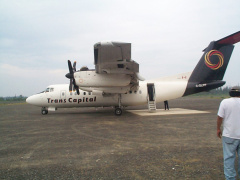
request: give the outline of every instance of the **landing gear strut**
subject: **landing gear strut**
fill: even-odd
[[[121,94],[118,94],[118,107],[115,107],[115,115],[118,116],[122,115],[122,110],[121,106],[122,108],[121,103]]]
[[[48,109],[46,107],[42,107],[41,111],[42,115],[44,115],[48,114]]]

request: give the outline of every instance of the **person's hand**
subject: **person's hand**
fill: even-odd
[[[221,140],[222,135],[222,131],[220,130],[221,129],[217,130],[217,135]]]

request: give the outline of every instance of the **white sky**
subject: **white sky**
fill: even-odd
[[[39,92],[45,89],[48,85],[52,84],[69,83],[69,81],[65,76],[68,71],[67,60],[77,61],[77,67],[86,66],[90,68],[94,68],[93,46],[96,42],[110,40],[128,42],[132,43],[132,58],[140,64],[140,74],[147,79],[156,78],[163,76],[172,75],[179,73],[192,71],[202,55],[202,50],[207,47],[211,40],[218,40],[240,30],[240,0],[180,0],[152,0],[148,1],[136,0],[10,0],[0,0],[0,96],[8,96],[21,95],[28,96]],[[224,78],[227,85],[232,86],[240,83],[240,43],[236,44]]]

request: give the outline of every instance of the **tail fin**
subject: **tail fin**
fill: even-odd
[[[234,44],[240,41],[240,31],[217,41],[212,41],[206,49],[204,49],[204,53],[197,65],[193,71],[189,79],[186,91],[185,90],[184,96],[204,91],[206,91],[217,88],[225,84],[225,81],[222,81],[228,64],[232,53],[234,48]]]

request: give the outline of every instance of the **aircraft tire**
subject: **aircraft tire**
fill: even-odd
[[[48,110],[42,110],[42,115],[44,115],[48,114]]]
[[[120,116],[122,115],[122,109],[120,108],[116,108],[115,111],[115,115]]]

